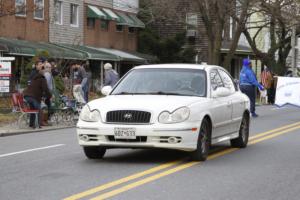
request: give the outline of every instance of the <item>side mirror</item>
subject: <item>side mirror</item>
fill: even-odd
[[[101,93],[106,96],[110,94],[109,93],[112,91],[112,87],[110,86],[105,86],[101,89]]]
[[[214,91],[212,96],[215,98],[218,97],[225,97],[230,95],[231,93],[231,91],[227,88],[223,87],[219,87],[215,90],[217,91]]]

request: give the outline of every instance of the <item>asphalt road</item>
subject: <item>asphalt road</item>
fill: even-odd
[[[75,129],[68,129],[11,136],[0,138],[0,200],[31,200],[84,199],[126,199],[130,200],[141,199],[179,199],[192,199],[233,200],[237,199],[250,200],[266,199],[279,200],[285,199],[294,200],[300,199],[300,108],[291,107],[279,109],[272,106],[258,106],[257,111],[260,116],[251,121],[251,140],[249,146],[245,149],[231,149],[227,143],[214,147],[207,162],[190,162],[187,158],[187,154],[178,151],[158,150],[126,150],[115,149],[107,151],[104,160],[87,160],[78,144],[75,135]]]

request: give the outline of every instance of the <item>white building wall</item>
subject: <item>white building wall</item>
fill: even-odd
[[[83,22],[84,24],[83,10],[84,6],[83,5],[83,0],[61,0],[63,4],[63,17],[62,24],[55,24],[54,21],[54,12],[55,14],[54,0],[50,0],[49,11],[49,41],[53,43],[62,43],[78,45],[79,44],[83,44]],[[78,27],[71,26],[70,21],[70,13],[71,15],[70,7],[71,3],[73,4],[77,4],[78,6]]]

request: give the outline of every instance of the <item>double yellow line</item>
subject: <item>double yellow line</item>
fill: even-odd
[[[106,199],[114,196],[129,190],[145,184],[174,173],[193,166],[200,163],[195,161],[189,162],[184,162],[184,160],[178,160],[163,164],[158,166],[120,179],[88,190],[71,196],[64,199],[65,200],[76,200],[92,195],[110,188],[115,187],[128,182],[135,180],[137,181],[132,182],[118,188],[104,193],[90,199],[93,200],[97,200]],[[265,140],[273,138],[278,136],[295,130],[300,129],[300,122],[299,122],[288,125],[258,134],[249,138],[249,142],[248,145],[252,145]],[[231,149],[226,149],[222,151],[214,153],[208,156],[208,161],[224,155],[238,150],[238,148],[229,148]],[[142,177],[146,177],[139,180],[137,180]]]

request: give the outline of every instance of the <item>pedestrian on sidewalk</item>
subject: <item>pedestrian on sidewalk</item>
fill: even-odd
[[[113,69],[112,70],[112,65],[110,63],[106,63],[104,66],[105,73],[105,77],[104,86],[110,85],[112,87],[118,82],[119,78],[119,74]]]
[[[31,109],[35,110],[39,110],[39,113],[37,123],[38,121],[37,127],[35,125],[35,115],[33,114],[30,115],[30,121],[29,126],[34,128],[41,128],[41,114],[42,116],[41,103],[42,97],[50,98],[51,94],[47,86],[47,83],[45,78],[43,74],[44,74],[44,65],[42,60],[38,60],[36,63],[36,69],[38,73],[33,77],[29,86],[23,91],[24,98],[29,105]]]
[[[71,67],[72,71],[71,70],[72,75],[73,85],[73,95],[78,102],[83,104],[87,103],[86,100],[84,90],[86,87],[87,81],[87,74],[84,68],[80,65],[79,61],[75,61],[71,63]]]
[[[268,103],[270,104],[274,104],[274,79],[272,73],[268,68],[267,66],[264,66],[264,69],[261,74],[261,80],[262,84],[267,91]]]
[[[28,79],[28,85],[30,85],[33,78],[37,73],[38,75],[38,68],[41,67],[42,64],[43,66],[46,61],[46,58],[42,57],[41,57],[39,58],[38,58],[37,62],[34,64],[32,65],[32,69]],[[36,66],[38,65],[36,63],[39,63],[40,66]]]
[[[254,117],[258,117],[258,116],[255,111],[256,91],[256,87],[260,88],[258,89],[260,90],[264,90],[264,88],[257,80],[255,74],[252,69],[251,67],[251,63],[250,59],[243,59],[243,64],[242,69],[240,73],[240,80],[239,78],[240,83],[240,87],[241,91],[249,97],[250,103],[250,108],[251,116]]]
[[[57,76],[58,74],[59,76],[59,72],[60,73],[55,60],[54,58],[49,58],[51,59],[48,59],[49,64],[50,62],[51,68],[51,72],[53,77]]]
[[[53,93],[54,95],[54,80],[52,74],[52,67],[50,63],[48,62],[45,63],[44,76],[45,77],[47,84],[48,89],[52,95]],[[47,106],[48,110],[48,113],[45,117],[44,113],[43,116],[42,125],[48,125],[48,119],[50,119],[52,113],[51,106],[51,98],[45,98],[45,101],[44,101]]]

